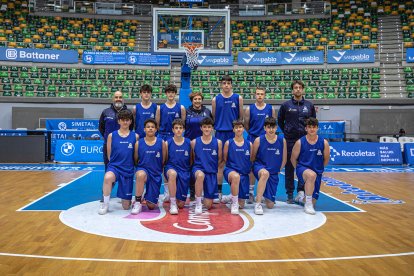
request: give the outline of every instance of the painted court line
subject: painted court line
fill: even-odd
[[[45,259],[63,260],[70,261],[87,261],[108,262],[131,263],[194,263],[198,264],[223,263],[276,263],[299,262],[307,262],[330,261],[352,260],[355,259],[364,259],[381,258],[394,257],[409,256],[414,255],[414,252],[409,252],[389,254],[372,255],[358,256],[338,257],[320,258],[313,258],[305,259],[307,258],[297,259],[274,259],[242,260],[144,260],[122,259],[89,258],[79,258],[69,257],[49,256],[36,255],[22,254],[16,254],[12,253],[0,252],[0,256],[17,257]]]
[[[23,211],[21,212],[30,211],[43,211],[41,210],[22,210],[24,209],[48,196],[49,196],[54,193],[72,183],[84,177],[92,172],[93,171],[88,171],[88,172],[76,178],[75,178],[69,182],[64,184],[65,185],[57,185],[57,187],[56,189],[33,201],[17,210],[15,211]],[[42,210],[45,211],[62,211],[60,210]]]

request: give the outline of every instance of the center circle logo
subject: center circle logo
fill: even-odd
[[[98,215],[99,201],[90,202],[73,207],[60,213],[60,220],[66,225],[80,231],[103,236],[123,239],[153,242],[196,243],[212,243],[243,242],[273,239],[305,233],[321,227],[326,221],[325,214],[318,212],[312,216],[304,213],[302,206],[286,204],[285,202],[277,202],[275,208],[271,209],[264,208],[265,215],[259,216],[254,214],[254,204],[248,204],[240,211],[240,215],[232,215],[230,211],[230,204],[215,204],[211,210],[203,209],[201,216],[194,213],[195,206],[193,202],[181,209],[178,215],[169,215],[169,204],[165,203],[155,210],[148,210],[144,204],[141,214],[131,215],[129,210],[123,210],[120,199],[114,198],[110,200],[109,212],[105,215]]]
[[[66,156],[68,156],[72,155],[75,151],[75,147],[73,143],[69,142],[65,142],[61,147],[61,153]]]

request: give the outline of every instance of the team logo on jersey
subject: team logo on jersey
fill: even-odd
[[[213,154],[214,156],[218,154],[217,153],[216,150],[213,150],[212,152],[212,156]]]
[[[128,148],[132,148],[132,143],[129,143]]]
[[[231,106],[232,108],[236,108],[236,104],[233,102]]]
[[[150,117],[153,118],[155,117],[154,113],[151,113]]]
[[[175,113],[175,118],[178,118],[179,116],[179,114],[177,113]]]
[[[187,150],[186,150],[184,154],[185,156],[189,156],[189,154]]]
[[[156,158],[160,158],[160,152],[157,152],[156,157]]]
[[[247,149],[245,155],[250,155],[249,149],[248,151]]]
[[[266,113],[265,118],[268,118],[270,116],[267,114]]]
[[[322,155],[322,154],[321,150],[318,150],[317,154],[318,156]]]
[[[280,155],[280,153],[279,149],[276,149],[275,154],[276,155]]]

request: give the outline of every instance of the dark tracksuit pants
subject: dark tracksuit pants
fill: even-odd
[[[293,146],[298,139],[294,140],[288,139],[290,140],[286,140],[287,144],[287,161],[285,167],[285,184],[286,192],[289,196],[289,194],[293,195],[294,189],[295,191],[294,178],[294,168],[290,160],[291,158]],[[304,183],[302,183],[298,182],[297,191],[304,191]]]

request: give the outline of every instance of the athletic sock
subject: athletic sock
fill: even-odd
[[[175,205],[176,203],[176,197],[170,197],[170,201],[171,205]]]
[[[103,196],[104,202],[104,203],[108,204],[110,199],[110,196]]]
[[[310,196],[306,195],[305,199],[306,197],[306,203],[312,203],[312,196]]]
[[[197,197],[196,195],[196,204],[199,205],[201,204],[202,197]]]
[[[136,202],[137,202],[141,203],[142,197],[143,196],[135,196],[135,198]]]
[[[254,185],[250,185],[249,188],[249,193],[253,193],[254,191]]]
[[[164,193],[165,195],[169,195],[168,184],[169,183],[164,183]]]
[[[238,203],[238,196],[233,196],[231,197],[232,201],[232,204],[234,204]]]

